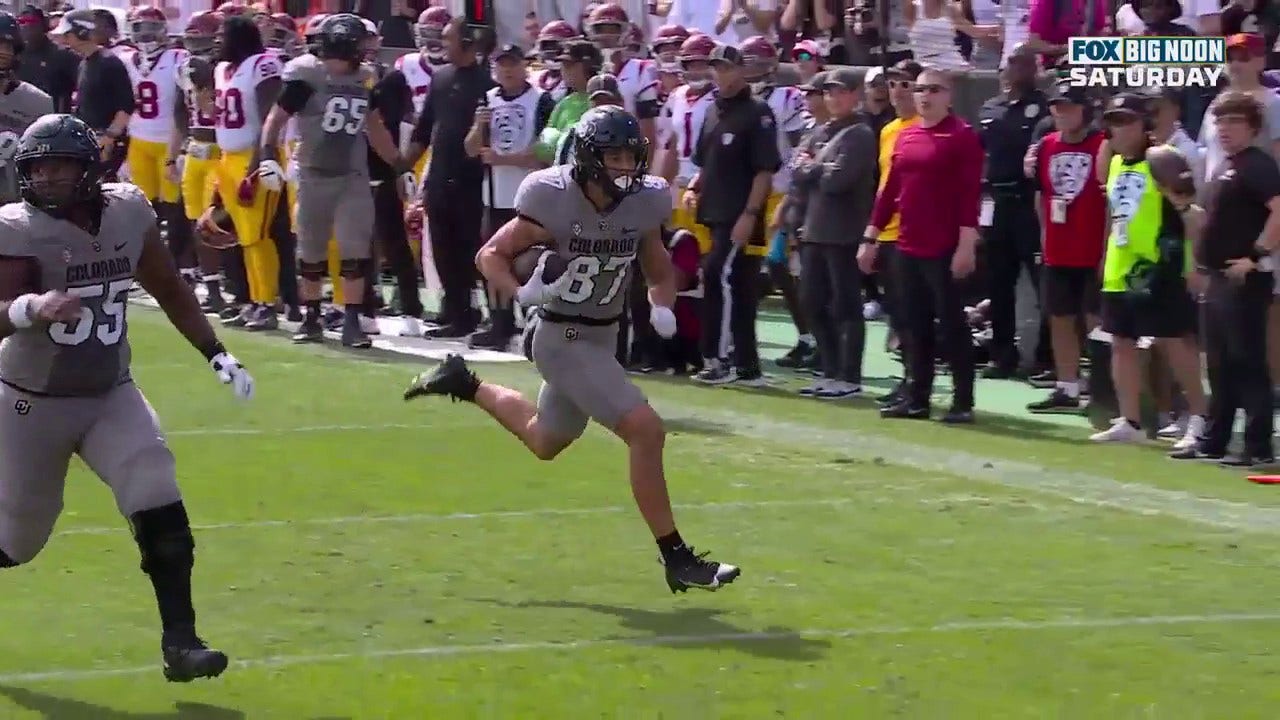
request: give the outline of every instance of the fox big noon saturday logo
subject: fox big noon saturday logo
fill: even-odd
[[[1147,37],[1073,37],[1069,39],[1068,52],[1069,64],[1068,79],[1073,86],[1129,89],[1134,88],[1184,88],[1215,87],[1221,77],[1226,59],[1225,37]]]

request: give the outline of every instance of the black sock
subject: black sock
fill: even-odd
[[[656,542],[663,557],[668,557],[683,549],[687,549],[678,531],[674,530],[670,534],[657,538]]]
[[[320,320],[321,312],[321,301],[315,300],[304,302],[306,314],[305,320],[309,322],[317,322]]]
[[[208,296],[210,299],[221,296],[220,280],[205,280],[204,283]]]
[[[163,628],[166,634],[194,632],[195,616],[192,599],[191,573],[194,562],[194,542],[183,503],[179,502],[161,507],[142,511],[129,516],[142,558],[142,568],[152,583]]]

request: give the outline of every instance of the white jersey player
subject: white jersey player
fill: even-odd
[[[755,36],[745,40],[738,46],[745,69],[744,75],[751,85],[753,94],[768,104],[776,120],[779,153],[783,161],[782,167],[773,175],[773,191],[771,199],[775,204],[790,186],[790,160],[809,119],[806,103],[803,94],[796,87],[776,85],[774,76],[778,62],[777,50],[769,40],[761,36]]]

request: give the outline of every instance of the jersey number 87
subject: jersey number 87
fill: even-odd
[[[326,105],[322,121],[322,129],[327,133],[335,133],[344,132],[350,135],[356,135],[363,127],[367,104],[367,100],[359,98],[349,98],[341,96],[330,97]]]
[[[598,301],[598,305],[608,305],[616,296],[623,286],[630,265],[635,255],[611,256],[608,261],[603,263],[596,256],[579,256],[570,262],[566,284],[560,295],[560,299],[566,302],[575,304],[585,302],[593,296],[596,288],[596,277],[602,273],[616,273],[612,283],[603,297]]]

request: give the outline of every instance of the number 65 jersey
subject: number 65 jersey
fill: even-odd
[[[283,74],[284,83],[302,82],[312,88],[313,92],[303,108],[295,116],[298,139],[297,155],[299,172],[303,175],[339,176],[353,174],[368,175],[367,155],[368,151],[365,121],[371,90],[375,80],[372,70],[363,66],[348,74],[330,73],[319,58],[309,53],[287,62]]]
[[[35,394],[82,397],[102,395],[131,379],[126,317],[127,299],[148,230],[155,227],[156,217],[151,205],[135,185],[110,183],[102,187],[105,204],[99,235],[93,236],[69,222],[52,217],[25,203],[11,203],[0,207],[0,256],[30,259],[33,277],[24,292],[64,291],[80,298],[80,315],[75,321],[21,329],[0,342],[0,381]]]
[[[520,185],[515,202],[518,215],[543,227],[553,237],[553,247],[568,263],[568,276],[560,295],[549,302],[544,310],[564,316],[606,321],[618,318],[622,313],[641,239],[645,233],[660,228],[672,213],[672,196],[666,181],[657,176],[645,176],[639,191],[627,196],[609,212],[601,212],[590,201],[573,178],[571,165],[560,165],[531,173]]]

